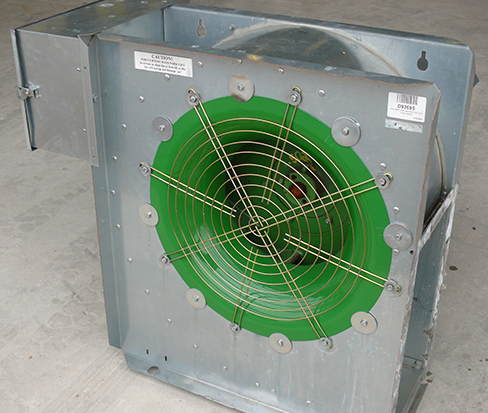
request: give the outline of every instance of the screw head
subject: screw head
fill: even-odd
[[[151,218],[152,217],[152,213],[149,211],[145,213],[145,215],[147,218]]]
[[[132,263],[133,261],[134,260],[130,257],[128,258],[127,259],[128,263]]]
[[[142,104],[145,100],[146,99],[142,96],[139,96],[139,100]]]
[[[283,347],[284,343],[282,339],[280,339],[277,341],[277,345],[281,347]]]
[[[349,135],[350,131],[348,127],[345,127],[341,129],[341,131],[342,135],[347,136]]]
[[[164,132],[166,128],[166,126],[162,124],[163,125],[159,125],[158,128],[158,129],[160,132]]]
[[[117,156],[113,156],[112,158],[113,162],[117,162],[118,159]]]
[[[170,79],[170,75],[169,74],[165,74],[164,78],[165,78],[166,81],[169,81]]]
[[[228,367],[227,369],[227,366],[223,366],[223,370],[226,371],[227,371]]]
[[[398,255],[399,254],[399,250],[397,249],[393,249],[392,251],[394,255]]]
[[[171,319],[167,319],[167,323],[170,324],[172,323],[172,320]]]
[[[368,321],[365,319],[364,319],[360,321],[361,326],[366,327],[368,326]]]
[[[112,190],[110,191],[111,195],[115,196],[116,194],[115,190]]]
[[[121,127],[124,131],[127,130],[127,125],[126,124],[122,124]]]
[[[198,345],[196,344],[194,344],[193,347],[195,350],[198,349]]]
[[[394,236],[395,240],[400,241],[402,238],[402,234],[398,233],[397,232]]]
[[[400,212],[400,208],[396,207],[394,207],[393,210],[394,213],[397,214]]]
[[[318,93],[319,97],[324,97],[325,95],[325,91],[323,90],[319,90]]]
[[[116,227],[117,230],[120,230],[121,229],[121,225],[119,224],[117,224]]]
[[[98,97],[95,93],[92,98],[94,103],[96,103],[98,101]]]
[[[164,264],[168,264],[170,261],[169,257],[168,257],[164,255],[160,257],[160,261]]]
[[[297,95],[296,94],[292,94],[290,95],[290,99],[292,102],[296,102],[298,99]]]
[[[243,91],[245,88],[244,84],[240,83],[237,85],[237,89],[240,91]]]
[[[198,99],[196,95],[192,95],[189,97],[189,101],[192,103],[196,103]]]
[[[257,381],[255,384],[256,389],[257,388],[261,387],[260,386],[260,385]]]
[[[144,291],[146,295],[149,295],[150,293],[151,292],[147,289]]]
[[[283,74],[284,73],[284,69],[282,68],[280,68],[277,70],[278,74]]]
[[[203,62],[202,61],[198,61],[197,64],[198,67],[201,68],[204,66]]]
[[[194,295],[192,299],[193,299],[194,302],[198,302],[200,299],[201,298],[197,295]]]

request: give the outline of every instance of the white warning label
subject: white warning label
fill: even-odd
[[[387,116],[394,118],[419,122],[424,122],[425,120],[427,98],[425,97],[399,93],[389,92],[388,97],[388,101]]]
[[[135,68],[141,70],[187,77],[193,77],[192,63],[192,59],[180,57],[146,52],[134,51]]]

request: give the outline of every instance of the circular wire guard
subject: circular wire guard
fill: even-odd
[[[244,328],[266,336],[278,331],[293,340],[309,340],[335,334],[349,327],[351,314],[360,311],[369,311],[380,295],[389,271],[391,252],[382,239],[382,233],[388,222],[384,203],[371,175],[352,149],[339,146],[333,141],[328,127],[310,115],[274,100],[256,97],[241,104],[228,97],[202,103],[188,112],[174,124],[174,137],[169,142],[162,142],[154,160],[151,175],[151,201],[160,216],[157,228],[163,247],[180,275],[191,288],[196,288],[204,293],[209,306],[226,318]]]

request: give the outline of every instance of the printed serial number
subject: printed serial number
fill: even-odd
[[[397,108],[399,109],[410,110],[414,110],[416,109],[415,106],[406,105],[402,104],[397,104]]]

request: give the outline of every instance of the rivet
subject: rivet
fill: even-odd
[[[201,68],[204,66],[203,62],[202,61],[198,61],[197,64],[198,67]]]
[[[98,101],[98,97],[95,93],[92,98],[93,102],[97,103],[96,102]]]
[[[226,371],[227,371],[228,368],[225,366],[223,366],[223,370]]]
[[[279,68],[277,71],[279,75],[280,73],[280,75],[284,73],[284,69],[283,68]]]
[[[169,81],[170,79],[170,75],[169,74],[165,74],[164,77],[166,81]]]
[[[168,264],[170,261],[169,257],[168,257],[164,255],[163,254],[160,258],[161,263],[166,264]]]
[[[320,97],[324,97],[325,96],[325,92],[324,90],[320,90],[319,89],[318,94]]]
[[[79,72],[81,72],[81,68],[78,67],[76,70]]]
[[[195,350],[198,349],[198,345],[196,344],[194,344],[193,347]]]
[[[257,388],[261,387],[260,386],[260,385],[257,381],[255,384],[256,389]]]
[[[232,24],[230,25],[229,26],[229,30],[234,30],[235,28],[236,27]]]
[[[144,291],[146,295],[149,295],[150,293],[151,292],[147,289]]]
[[[398,255],[399,254],[399,250],[397,249],[393,249],[393,251],[392,251],[394,255]]]
[[[146,99],[142,96],[139,96],[139,100],[142,104],[145,100]]]
[[[127,129],[127,125],[126,124],[122,124],[121,127],[124,131]]]
[[[116,227],[117,230],[120,230],[121,229],[121,225],[119,224],[117,224]]]
[[[306,401],[306,405],[310,406],[311,404],[311,402],[310,401]]]
[[[242,64],[242,60],[240,59],[238,59],[236,60],[237,64],[241,65]]]
[[[112,158],[113,162],[117,162],[118,159],[117,156],[113,156]]]
[[[168,318],[167,321],[168,324],[171,324],[172,322],[172,320]]]
[[[349,128],[347,127],[345,127],[341,129],[341,133],[345,136],[348,136],[350,132]]]
[[[386,170],[387,166],[385,163],[380,163],[379,167],[381,171],[382,170]]]
[[[115,190],[112,190],[110,191],[111,195],[115,196],[116,194]]]
[[[275,394],[276,392],[276,390],[275,389],[271,389],[271,393]]]
[[[400,208],[398,207],[394,207],[393,210],[394,213],[397,214],[400,212]]]
[[[87,133],[87,129],[83,129],[83,133]]]
[[[128,263],[132,263],[133,261],[134,260],[130,257],[128,258],[127,259]]]

